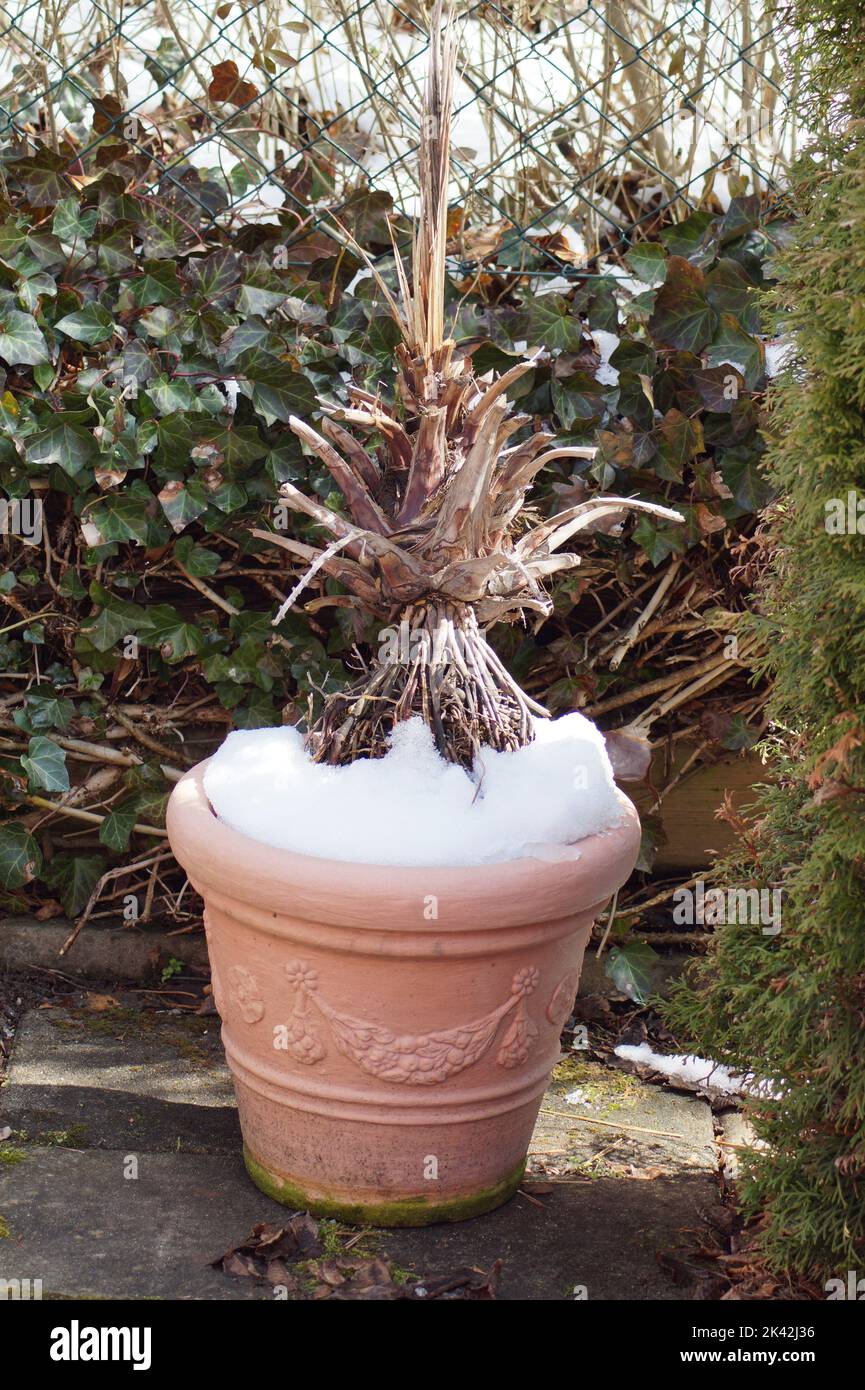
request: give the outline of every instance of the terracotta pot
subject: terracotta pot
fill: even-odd
[[[223,1019],[222,1035],[236,1091],[248,1171],[259,1188],[290,1206],[359,1223],[413,1225],[462,1218],[492,1209],[516,1191],[543,1093],[559,1054],[559,1032],[573,1005],[592,919],[631,872],[638,853],[639,821],[626,797],[620,826],[570,847],[550,847],[548,857],[456,868],[392,868],[348,863],[295,854],[253,841],[216,819],[203,790],[204,762],[179,781],[168,805],[168,830],[173,851],[203,898],[216,1005]]]

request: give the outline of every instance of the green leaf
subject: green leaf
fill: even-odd
[[[27,754],[21,756],[20,762],[27,775],[31,790],[43,789],[54,792],[68,791],[70,786],[65,753],[52,739],[38,734],[30,739]]]
[[[155,519],[156,500],[142,480],[137,480],[129,486],[100,499],[93,507],[82,515],[82,525],[88,544],[95,545],[130,540],[149,546],[161,545],[167,537],[166,528]]]
[[[70,700],[60,697],[54,690],[32,690],[26,694],[24,710],[16,712],[15,723],[29,732],[52,728],[65,729],[69,724],[75,712],[74,704]]]
[[[653,287],[663,283],[667,272],[667,257],[663,247],[652,241],[636,244],[627,254],[625,260],[637,279],[644,284]]]
[[[530,346],[541,346],[552,352],[579,352],[582,342],[582,326],[579,314],[574,312],[571,304],[559,294],[547,294],[532,300],[525,317],[525,335]]]
[[[253,405],[265,415],[286,423],[293,413],[308,418],[317,408],[315,388],[307,377],[296,372],[286,363],[259,349],[253,349],[238,356],[235,367],[238,382],[249,384]]]
[[[47,429],[40,431],[28,441],[26,455],[28,461],[49,467],[56,464],[72,477],[80,473],[97,453],[97,445],[90,430],[78,423],[69,423],[62,416],[58,416]]]
[[[38,208],[53,206],[69,193],[69,185],[64,176],[68,165],[68,158],[50,150],[47,146],[43,146],[36,155],[16,161],[8,169],[20,180],[29,203]]]
[[[93,303],[85,306],[81,309],[65,316],[55,324],[55,328],[75,340],[88,345],[96,345],[109,339],[115,333],[115,325],[112,316],[102,305]]]
[[[745,331],[731,314],[723,314],[707,352],[708,366],[714,367],[726,364],[741,368],[747,387],[754,389],[765,373],[765,348],[762,342]]]
[[[117,851],[125,851],[128,847],[133,828],[137,820],[137,813],[135,809],[116,809],[108,814],[100,826],[99,839],[108,848]]]
[[[160,491],[158,500],[173,530],[178,533],[208,509],[211,500],[205,495],[202,484],[196,479],[192,479],[188,486],[179,481],[169,481]]]
[[[755,512],[766,506],[772,497],[772,489],[759,464],[760,455],[752,448],[745,446],[721,450],[716,458],[723,481],[732,492],[736,505],[744,511]]]
[[[59,582],[58,589],[62,595],[79,601],[86,596],[86,590],[80,579],[76,570],[70,565],[63,574]]]
[[[649,321],[649,330],[655,338],[681,350],[697,353],[710,341],[717,327],[719,320],[717,312],[709,303],[704,292],[704,278],[701,271],[680,257],[670,257],[666,281],[658,292],[654,310]]]
[[[568,430],[577,425],[587,426],[603,417],[606,408],[604,393],[610,389],[598,382],[587,372],[577,372],[563,380],[554,379],[552,383],[552,400],[557,415],[563,427]]]
[[[704,244],[714,220],[712,215],[706,211],[698,210],[690,215],[687,219],[662,230],[659,235],[673,257],[689,257],[698,252]]]
[[[657,953],[645,943],[634,942],[622,947],[612,947],[606,965],[606,973],[620,991],[639,1004],[644,1004],[651,991],[652,970],[658,959]]]
[[[59,240],[71,248],[82,250],[95,230],[98,219],[97,209],[82,210],[76,197],[63,198],[56,206],[52,222],[52,230]]]
[[[194,543],[191,537],[180,537],[175,545],[174,552],[181,565],[192,575],[196,577],[209,577],[215,574],[221,562],[220,556],[215,552]]]
[[[660,424],[660,432],[662,437],[661,458],[672,472],[663,475],[681,479],[684,466],[694,457],[704,452],[705,446],[702,425],[698,417],[691,419],[678,410],[672,409],[666,413]]]
[[[50,361],[47,345],[44,336],[32,315],[13,309],[8,309],[0,313],[0,358],[10,366],[21,365],[33,365]]]
[[[759,327],[756,305],[758,290],[740,264],[731,258],[722,258],[706,277],[706,291],[708,300],[719,313],[729,313],[741,320],[747,320],[750,327]]]
[[[97,651],[104,652],[110,650],[125,637],[130,634],[131,628],[130,623],[123,613],[104,606],[93,620],[80,627],[81,634]]]
[[[177,610],[166,603],[149,608],[139,633],[142,642],[149,647],[158,647],[163,658],[168,664],[174,664],[201,651],[205,636],[200,628],[183,620]]]
[[[0,829],[0,885],[7,889],[15,889],[23,886],[30,882],[40,874],[42,867],[42,855],[38,843],[23,825],[16,823],[10,823]]]
[[[103,856],[61,853],[56,855],[45,868],[42,876],[48,885],[57,892],[68,917],[74,917],[85,907],[95,887],[105,870],[105,860]]]
[[[678,523],[660,527],[646,515],[639,517],[633,532],[633,540],[641,546],[655,566],[659,565],[664,559],[671,555],[684,553],[685,545],[681,533],[681,527]]]
[[[129,291],[134,303],[140,307],[172,303],[182,296],[182,288],[178,279],[175,265],[169,262],[156,260],[144,261],[140,274],[130,282]]]

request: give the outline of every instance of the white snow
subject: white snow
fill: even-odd
[[[593,330],[592,335],[596,347],[601,356],[601,362],[595,374],[596,380],[603,385],[616,386],[619,380],[619,370],[610,365],[610,357],[619,345],[619,336],[604,330]]]
[[[765,345],[765,368],[767,377],[772,378],[778,375],[786,369],[795,351],[795,346],[791,339],[783,337],[772,341],[767,341]]]
[[[587,1093],[583,1088],[577,1088],[564,1095],[563,1099],[565,1103],[572,1105],[579,1105],[589,1109],[594,1109],[598,1107],[591,1102]]]
[[[661,1054],[654,1051],[647,1042],[639,1045],[620,1045],[615,1048],[616,1055],[630,1061],[649,1066],[654,1070],[685,1084],[709,1087],[726,1094],[736,1095],[759,1090],[759,1085],[755,1084],[753,1074],[741,1075],[733,1073],[725,1065],[694,1055]]]
[[[375,760],[363,759],[339,768],[312,762],[305,753],[301,732],[289,727],[232,732],[211,760],[203,782],[216,815],[229,826],[259,842],[313,856],[352,862],[407,866],[456,866],[526,857],[550,859],[575,857],[574,842],[612,827],[621,819],[624,799],[616,787],[602,735],[583,715],[572,713],[553,721],[536,720],[534,742],[517,752],[484,751],[473,781],[464,770],[442,759],[424,722],[417,717],[396,726],[387,756]]]

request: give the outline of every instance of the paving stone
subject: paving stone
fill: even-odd
[[[41,1279],[46,1296],[192,1299],[273,1298],[271,1290],[247,1280],[236,1281],[208,1268],[209,1262],[246,1237],[258,1221],[282,1222],[286,1211],[256,1190],[242,1167],[237,1119],[215,1018],[175,1016],[124,1007],[93,1010],[69,1005],[29,1011],[18,1032],[8,1082],[0,1092],[0,1125],[28,1135],[0,1146],[20,1149],[20,1162],[0,1162],[0,1217],[10,1236],[0,1240],[0,1278]],[[590,1299],[679,1299],[688,1297],[657,1268],[656,1252],[676,1248],[718,1202],[711,1113],[704,1101],[663,1091],[573,1053],[560,1064],[544,1102],[532,1146],[531,1168],[549,1179],[490,1215],[456,1225],[375,1234],[375,1248],[425,1278],[503,1261],[500,1296],[506,1299],[573,1299],[577,1287]]]
[[[96,1011],[85,1008],[52,1007],[28,1011],[18,1029],[8,1078],[0,1094],[1,1122],[36,1142],[76,1148],[145,1149],[149,1151],[236,1152],[240,1138],[232,1086],[224,1060],[217,1017],[175,1016],[122,1007]]]
[[[124,1177],[130,1169],[121,1152],[27,1148],[23,1161],[12,1166],[0,1163],[0,1215],[10,1236],[0,1240],[0,1278],[42,1280],[43,1297],[203,1299],[271,1298],[272,1294],[249,1281],[233,1281],[207,1266],[249,1233],[256,1222],[278,1219],[285,1212],[248,1182],[239,1156],[163,1153],[138,1155],[138,1178]]]
[[[559,1064],[545,1097],[530,1149],[537,1159],[595,1173],[611,1170],[617,1173],[630,1168],[639,1173],[715,1172],[717,1161],[712,1114],[706,1101],[644,1083],[634,1076],[582,1057],[575,1051]]]
[[[271,1299],[272,1291],[249,1280],[233,1280],[209,1267],[210,1262],[245,1237],[259,1221],[281,1222],[286,1211],[252,1187],[238,1157],[184,1154],[140,1155],[137,1179],[126,1178],[124,1156],[115,1152],[28,1148],[22,1163],[0,1166],[0,1213],[10,1237],[0,1241],[0,1279],[42,1279],[44,1298]],[[403,1268],[428,1278],[470,1265],[487,1269],[497,1260],[503,1260],[500,1295],[503,1299],[572,1300],[578,1287],[588,1299],[682,1299],[688,1295],[661,1274],[654,1255],[681,1243],[683,1232],[698,1225],[715,1198],[710,1180],[696,1173],[642,1183],[602,1178],[556,1184],[549,1196],[531,1199],[520,1195],[496,1212],[465,1223],[417,1230],[375,1233],[373,1246]]]

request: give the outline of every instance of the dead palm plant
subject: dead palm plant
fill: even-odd
[[[531,481],[548,462],[565,456],[592,457],[594,449],[555,446],[555,435],[539,430],[524,436],[532,417],[514,412],[506,393],[534,364],[522,361],[491,382],[480,381],[444,328],[445,259],[452,91],[458,51],[457,30],[436,0],[431,19],[429,55],[420,133],[420,206],[412,244],[411,281],[395,245],[398,291],[393,295],[362,249],[349,237],[352,248],[366,261],[401,332],[395,362],[398,404],[392,409],[374,395],[350,385],[347,408],[323,408],[322,434],[294,416],[290,426],[324,463],[345,500],[350,520],[288,483],[280,490],[287,507],[313,518],[334,540],[321,549],[283,540],[290,550],[340,582],[363,609],[408,634],[398,653],[380,657],[353,687],[332,694],[307,738],[311,757],[334,764],[383,755],[395,723],[418,714],[428,723],[442,756],[469,769],[482,746],[504,751],[526,745],[533,738],[533,714],[547,714],[519,688],[483,635],[484,625],[532,610],[546,616],[552,607],[542,581],[579,563],[579,556],[560,548],[579,531],[635,506],[673,520],[682,519],[670,509],[626,498],[596,498],[529,527],[521,519]],[[363,441],[376,436],[382,441],[373,451]]]

